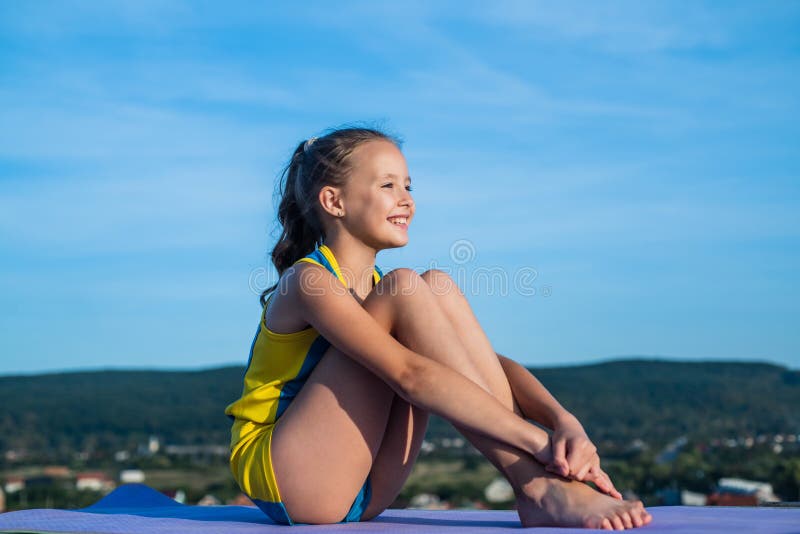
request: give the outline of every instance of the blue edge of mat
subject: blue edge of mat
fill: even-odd
[[[289,527],[275,524],[256,507],[227,505],[213,506],[183,505],[143,484],[125,484],[91,506],[78,510],[24,510],[0,514],[0,532],[48,532],[139,533],[143,532],[168,533],[221,532],[234,534],[292,529],[291,533],[341,531],[415,533],[451,531],[466,534],[520,529],[521,525],[515,511],[452,510],[448,511],[414,510],[387,510],[377,518],[366,522],[318,526],[298,525]],[[711,533],[754,532],[770,534],[800,534],[800,509],[743,507],[698,507],[676,506],[647,508],[653,516],[652,523],[638,530],[653,533],[696,532]],[[535,531],[544,533],[586,532],[583,529],[544,527]]]

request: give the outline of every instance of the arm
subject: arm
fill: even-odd
[[[497,354],[512,390],[513,395],[524,416],[540,423],[553,430],[552,439],[552,461],[546,465],[547,470],[567,477],[594,482],[601,490],[617,498],[623,498],[616,489],[608,476],[600,467],[600,460],[595,446],[589,439],[578,419],[564,408],[530,371],[516,362],[504,356]]]
[[[502,355],[497,354],[512,390],[513,395],[524,416],[537,422],[553,430],[557,427],[560,421],[565,421],[571,418],[577,420],[565,409],[559,403],[541,383],[537,378],[524,367],[513,360]]]
[[[544,463],[550,461],[550,445],[547,433],[514,414],[481,387],[459,373],[431,359],[411,351],[393,337],[354,299],[340,287],[340,283],[328,271],[311,264],[301,264],[286,270],[286,296],[300,311],[301,316],[333,345],[378,376],[403,398],[410,402],[471,430],[528,452]]]

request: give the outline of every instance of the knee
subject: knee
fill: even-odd
[[[427,283],[435,295],[442,296],[463,297],[463,294],[453,278],[446,272],[436,269],[431,269],[426,271],[419,277]]]
[[[393,296],[405,296],[419,293],[421,291],[426,291],[428,286],[422,276],[412,269],[406,268],[399,268],[391,271],[385,275],[375,289],[378,294],[387,294]]]

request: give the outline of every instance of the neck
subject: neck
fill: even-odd
[[[339,235],[325,239],[324,243],[332,252],[337,261],[342,275],[346,281],[348,288],[354,291],[359,300],[363,300],[371,292],[373,285],[373,274],[377,250],[366,245],[362,242],[349,236]]]

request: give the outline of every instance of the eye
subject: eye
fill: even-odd
[[[383,185],[381,186],[385,188],[387,187],[392,188],[394,184],[391,182],[390,182]],[[413,189],[411,185],[408,185],[404,188],[408,191],[413,191]]]

